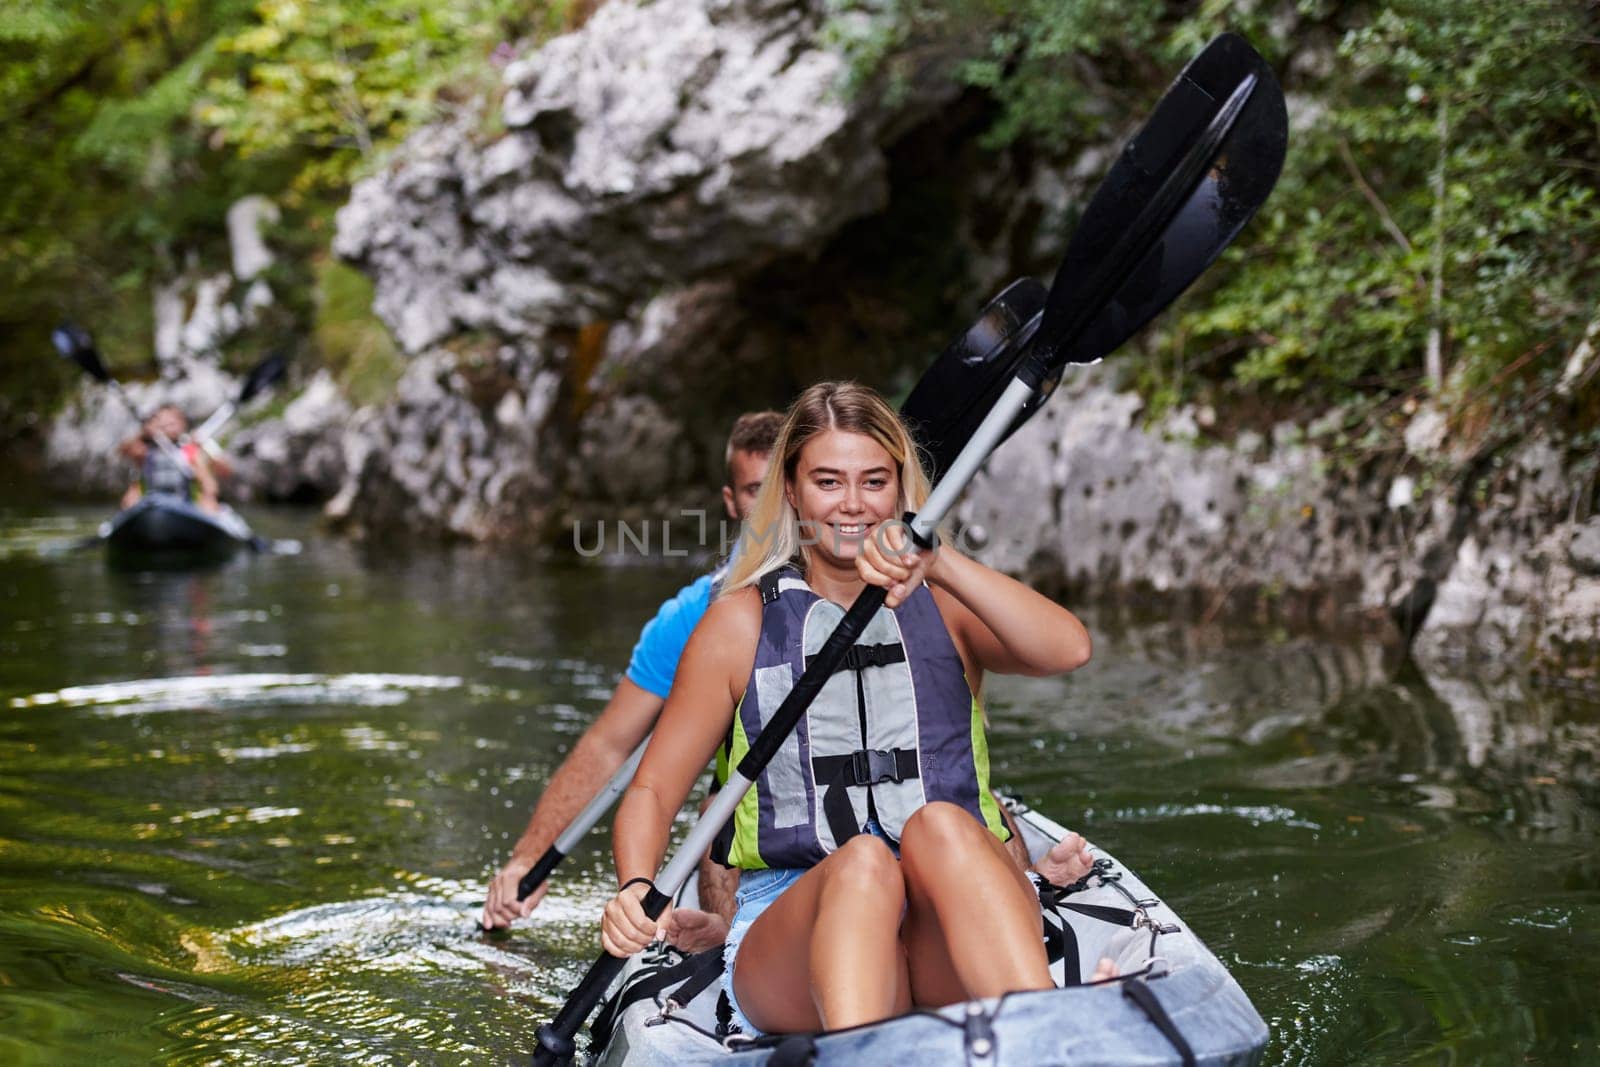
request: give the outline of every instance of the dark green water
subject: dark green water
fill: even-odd
[[[210,573],[116,574],[94,556],[46,554],[42,547],[92,530],[95,513],[9,510],[0,521],[0,1063],[505,1062],[516,1059],[597,947],[593,919],[611,884],[602,831],[563,875],[536,919],[500,941],[470,934],[486,878],[523,824],[542,781],[607,696],[643,619],[692,572],[674,568],[555,566],[462,548],[375,555],[318,536],[305,516],[260,516],[264,532],[305,539],[300,556],[245,559]],[[997,782],[1108,847],[1163,893],[1230,967],[1274,1030],[1269,1063],[1600,1063],[1599,704],[1508,676],[1395,677],[1376,648],[1256,632],[1208,630],[1085,612],[1097,642],[1095,662],[1070,679],[994,682],[990,699]]]

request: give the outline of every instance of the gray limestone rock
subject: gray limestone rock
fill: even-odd
[[[1437,667],[1471,655],[1524,671],[1540,656],[1561,661],[1600,655],[1600,520],[1547,532],[1530,544],[1526,531],[1552,528],[1550,517],[1571,491],[1558,449],[1539,438],[1516,452],[1508,485],[1482,512],[1469,512],[1467,531],[1457,544],[1452,535],[1460,517],[1451,484],[1421,494],[1409,476],[1352,481],[1329,470],[1325,456],[1293,426],[1279,426],[1269,448],[1243,434],[1232,446],[1197,446],[1184,415],[1146,430],[1138,397],[1117,387],[1114,372],[1101,368],[1064,381],[1058,398],[992,458],[957,510],[960,527],[982,533],[964,542],[987,562],[1009,572],[1097,591],[1132,588],[1185,593],[1218,603],[1234,590],[1315,597],[1329,589],[1343,589],[1342,612],[1380,615],[1413,590],[1429,552],[1447,551],[1424,603],[1425,619],[1411,651],[1419,662]],[[1403,507],[1390,497],[1404,484]]]
[[[321,369],[284,410],[282,416],[243,429],[229,442],[236,473],[237,494],[242,498],[326,499],[343,483],[345,454],[342,442],[353,410],[328,372]]]
[[[871,93],[850,101],[840,92],[845,60],[815,41],[822,9],[803,0],[760,3],[678,0],[641,4],[618,1],[603,6],[580,31],[557,38],[505,70],[504,136],[480,147],[470,115],[422,131],[404,145],[391,168],[358,184],[339,216],[335,251],[369,271],[377,286],[375,306],[407,352],[418,353],[456,331],[491,329],[506,336],[534,336],[547,327],[616,318],[646,292],[720,274],[749,272],[775,257],[815,250],[845,222],[882,207],[888,195],[883,140],[950,98],[952,82],[917,78],[891,108]]]
[[[491,358],[474,360],[442,349],[430,349],[411,360],[390,404],[357,412],[349,421],[339,449],[344,480],[324,510],[329,519],[351,532],[368,535],[399,531],[431,533],[477,540],[504,538],[538,529],[553,506],[557,472],[548,460],[560,375],[544,367],[539,349],[502,346]]]
[[[1567,552],[1570,563],[1580,574],[1593,577],[1600,576],[1600,518],[1595,518],[1579,526],[1575,526],[1571,529]]]

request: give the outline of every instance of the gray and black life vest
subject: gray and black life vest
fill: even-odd
[[[152,442],[148,448],[141,469],[141,487],[144,493],[179,496],[187,500],[196,496],[197,484],[190,472],[183,469],[166,450]]]
[[[738,807],[717,857],[731,867],[805,868],[818,863],[875,818],[885,833],[897,842],[909,816],[929,801],[949,801],[963,808],[1003,840],[1010,836],[989,786],[988,753],[981,706],[971,693],[961,660],[931,593],[922,586],[896,610],[880,609],[798,725]],[[815,594],[791,566],[762,577],[763,620],[752,675],[733,718],[730,758],[736,765],[845,613],[843,608]]]

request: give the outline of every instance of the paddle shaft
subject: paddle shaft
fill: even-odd
[[[211,442],[232,418],[238,409],[235,401],[229,400],[204,420],[190,436],[210,451]]]
[[[249,372],[242,386],[238,397],[227,401],[203,421],[191,436],[215,457],[217,453],[212,447],[212,442],[240,408],[283,376],[286,371],[286,359],[281,353],[273,353],[266,357]]]
[[[885,600],[887,590],[877,585],[864,589],[764,727],[642,901],[643,910],[652,919],[659,918],[687,880],[762,771],[769,764]],[[932,534],[1034,392],[1021,380],[1013,380],[925,503],[920,514],[908,518],[911,536],[921,546],[932,547]],[[575,1050],[575,1035],[627,961],[602,952],[552,1022],[539,1028],[533,1063],[550,1067],[569,1059]]]
[[[524,900],[538,889],[610,808],[632,780],[649,742],[648,734],[632,752],[595,797],[585,806],[519,881],[517,891],[517,901]],[[491,928],[480,923],[480,930],[487,933]]]

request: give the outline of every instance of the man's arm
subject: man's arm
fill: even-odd
[[[542,901],[548,882],[519,904],[517,900],[517,884],[544,852],[613,775],[654,726],[664,700],[623,677],[598,719],[587,729],[550,780],[508,862],[491,882],[482,925],[493,928],[507,927],[514,919],[525,917]]]

